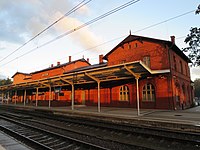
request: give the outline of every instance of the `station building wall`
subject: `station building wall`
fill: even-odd
[[[79,68],[91,65],[86,61],[80,60],[76,61],[75,61],[63,66],[57,66],[43,70],[35,72],[36,73],[32,73],[32,80],[37,80],[45,78],[47,78],[55,76],[61,75],[65,72],[73,70]]]
[[[138,61],[143,61],[146,66],[153,70],[170,70],[170,73],[165,73],[147,76],[139,79],[139,90],[140,104],[141,108],[160,109],[180,109],[188,107],[192,104],[192,93],[190,77],[190,71],[188,65],[188,61],[183,58],[181,52],[176,52],[164,42],[161,40],[156,41],[155,39],[151,40],[147,39],[141,40],[143,39],[135,40],[123,43],[117,46],[112,50],[103,58],[107,60],[107,65],[110,66],[129,62]],[[133,107],[135,108],[137,107],[136,88],[136,83],[134,78],[129,81],[127,81],[119,85],[112,85],[112,82],[110,82],[110,87],[105,87],[101,86],[101,106]],[[40,71],[32,74],[32,79],[35,80],[41,79],[63,74],[63,73],[74,69],[90,65],[84,61],[76,61],[76,62],[63,67],[52,69]],[[79,88],[75,89],[75,104],[92,105],[97,105],[97,85],[92,88]],[[62,89],[60,94],[54,92],[52,87],[52,101],[62,101],[70,105],[71,101],[71,88]],[[48,88],[43,94],[39,94],[38,100],[50,100]],[[33,95],[29,95],[31,99],[34,100],[37,98]],[[18,101],[24,99],[19,96]]]

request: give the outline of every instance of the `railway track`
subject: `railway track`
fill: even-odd
[[[29,125],[10,119],[1,116],[0,123],[0,129],[6,133],[21,141],[33,149],[50,150],[56,149],[57,150],[89,150],[106,150],[106,148],[93,144],[83,141],[71,138],[71,137],[64,136],[60,134],[51,132],[47,130]]]
[[[43,128],[47,128],[50,130],[54,130],[54,132],[62,134],[66,134],[76,138],[79,136],[83,138],[87,141],[89,140],[91,143],[95,143],[95,140],[90,139],[96,139],[100,145],[104,145],[105,148],[112,149],[164,149],[174,149],[178,150],[187,149],[200,149],[200,136],[199,134],[184,132],[177,132],[169,130],[157,129],[152,128],[148,127],[131,126],[121,125],[110,122],[111,123],[105,122],[96,122],[79,118],[73,118],[61,116],[43,112],[31,114],[31,112],[27,113],[30,116],[24,115],[18,115],[15,111],[15,114],[7,114],[7,117],[9,116],[22,121],[23,122],[31,124],[34,126],[40,126]],[[5,113],[2,115],[6,115]]]

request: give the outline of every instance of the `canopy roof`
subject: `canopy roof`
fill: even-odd
[[[129,79],[134,78],[138,78],[145,77],[149,76],[153,74],[168,73],[171,71],[169,70],[153,70],[153,71],[146,66],[142,61],[134,61],[136,62],[132,62],[120,64],[112,66],[109,66],[101,65],[98,67],[94,67],[94,69],[85,67],[85,69],[77,70],[77,69],[71,72],[61,75],[43,79],[38,80],[34,80],[17,84],[13,84],[5,86],[1,86],[0,89],[1,91],[8,90],[23,89],[30,88],[28,89],[52,87],[69,85],[76,84],[82,84],[84,87],[84,84],[99,82],[105,82],[112,81]]]

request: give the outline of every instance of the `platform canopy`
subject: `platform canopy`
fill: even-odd
[[[2,86],[0,88],[1,91],[13,90],[37,88],[43,88],[51,86],[52,87],[69,85],[76,84],[85,84],[97,82],[105,82],[112,81],[129,79],[134,78],[138,78],[150,76],[151,74],[166,73],[170,71],[168,70],[163,70],[153,71],[148,68],[142,61],[134,61],[136,62],[125,63],[111,66],[107,66],[99,67],[92,69],[93,68],[87,69],[87,67],[81,69],[77,69],[73,71],[57,76],[42,79],[38,80],[34,80],[17,84]]]
[[[140,114],[139,105],[139,81],[138,83],[139,78],[141,78],[149,76],[153,74],[168,73],[171,71],[169,70],[159,70],[153,71],[146,66],[142,61],[137,61],[133,62],[126,63],[110,66],[106,66],[106,64],[102,64],[89,66],[81,68],[76,69],[69,72],[67,72],[61,75],[43,79],[30,81],[17,84],[13,84],[5,86],[1,86],[0,88],[0,92],[4,93],[11,90],[15,90],[15,94],[17,90],[24,90],[24,97],[26,97],[26,90],[31,89],[36,89],[36,107],[37,105],[38,89],[41,88],[49,88],[49,108],[51,104],[51,87],[71,86],[72,98],[71,102],[72,110],[74,110],[74,96],[75,98],[74,92],[75,90],[74,86],[77,85],[83,85],[83,86],[87,84],[97,83],[98,97],[98,112],[100,112],[100,84],[103,82],[115,81],[131,79],[129,80],[135,80],[137,93],[136,95],[137,99],[137,105],[138,115]]]

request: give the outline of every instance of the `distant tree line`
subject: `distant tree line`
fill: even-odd
[[[195,79],[194,84],[195,89],[194,93],[195,97],[200,97],[200,77],[199,79]]]
[[[9,78],[5,79],[0,79],[0,86],[12,84],[12,80]]]

